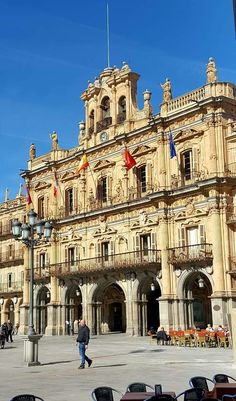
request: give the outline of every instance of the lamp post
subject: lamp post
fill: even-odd
[[[34,300],[33,296],[34,286],[34,250],[35,246],[42,242],[46,242],[50,239],[52,231],[52,225],[47,221],[37,220],[37,214],[32,208],[28,213],[28,223],[23,224],[17,219],[13,221],[12,226],[12,232],[15,238],[15,239],[19,240],[24,243],[29,250],[29,259],[30,281],[29,307],[28,342],[27,344],[25,343],[24,351],[25,355],[25,361],[28,362],[28,365],[34,365],[39,364],[38,359],[38,341],[42,336],[36,334],[34,327]]]

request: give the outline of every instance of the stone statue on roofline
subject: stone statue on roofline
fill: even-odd
[[[169,102],[172,98],[171,83],[169,79],[170,78],[166,78],[166,82],[164,84],[160,84],[160,85],[163,90],[163,103]]]
[[[30,146],[29,152],[29,156],[30,160],[32,160],[36,158],[36,148],[34,143],[33,142]]]
[[[55,151],[59,149],[58,140],[58,136],[56,132],[57,131],[53,131],[52,135],[51,133],[52,146],[52,150]]]
[[[211,57],[210,56],[206,71],[207,75],[207,83],[213,83],[217,81],[218,80],[217,73],[217,68],[216,70],[214,59]]]

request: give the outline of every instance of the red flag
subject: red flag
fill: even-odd
[[[58,182],[56,172],[54,172],[54,185],[53,183],[54,187],[54,197],[56,198],[57,197],[58,189]]]
[[[136,165],[136,161],[133,157],[129,152],[127,148],[125,150],[125,166],[127,169],[128,170],[135,166]]]
[[[26,200],[28,205],[32,204],[32,200],[30,194],[28,185],[26,185]]]

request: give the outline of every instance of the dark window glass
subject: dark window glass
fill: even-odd
[[[75,248],[69,248],[68,252],[69,260],[69,261],[71,265],[74,265],[75,261]]]
[[[67,189],[65,195],[66,195],[65,199],[66,197],[66,211],[70,213],[73,211],[73,189],[71,188],[69,189]]]
[[[107,177],[105,177],[101,179],[101,198],[102,202],[107,202]]]
[[[186,180],[190,180],[192,177],[191,178],[192,172],[192,167],[191,169],[192,159],[192,152],[190,151],[186,151],[183,155],[183,169],[184,177]]]
[[[109,242],[105,242],[103,243],[102,244],[102,256],[105,261],[108,261],[109,249]]]

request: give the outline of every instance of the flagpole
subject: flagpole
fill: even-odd
[[[107,2],[107,9],[106,18],[107,16],[106,20],[107,24],[106,23],[107,27],[107,66],[109,69],[110,65],[110,42],[109,25],[109,7]]]

